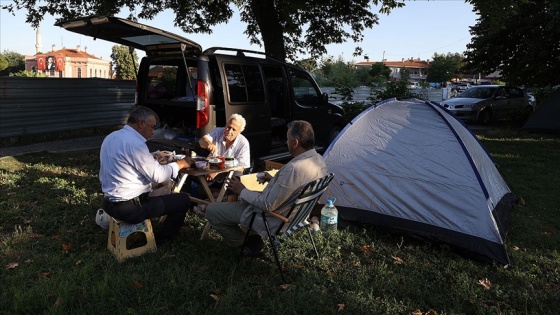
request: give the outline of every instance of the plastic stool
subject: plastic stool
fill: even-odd
[[[111,217],[109,225],[108,243],[107,246],[108,250],[114,255],[116,259],[120,262],[127,258],[132,257],[139,256],[149,252],[156,252],[157,248],[151,222],[149,219],[137,224],[130,224],[123,221],[117,220]],[[132,247],[130,237],[139,233],[142,233],[145,237],[145,244],[136,247]],[[129,246],[127,246],[127,239],[129,242]]]

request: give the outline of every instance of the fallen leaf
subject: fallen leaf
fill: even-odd
[[[518,246],[513,246],[513,248],[516,252],[517,251],[520,249]]]
[[[33,262],[31,259],[28,259],[24,261],[25,263],[30,264]]]
[[[302,269],[306,267],[302,264],[297,262],[295,262],[293,263],[294,267]]]
[[[436,313],[434,310],[430,310],[425,314],[428,315],[437,315],[437,311]]]
[[[40,238],[44,237],[44,235],[36,233],[30,233],[30,237],[33,238]]]
[[[42,272],[39,274],[40,278],[46,279],[51,277],[52,275],[51,271],[47,271],[49,272]]]
[[[415,310],[410,314],[413,315],[423,315],[422,311],[418,309],[416,310]]]
[[[492,285],[490,281],[486,278],[483,279],[478,281],[478,283],[482,286],[487,290],[489,290],[490,289]]]
[[[5,269],[14,269],[18,267],[20,265],[16,262],[11,262],[13,263],[10,263],[6,265],[5,264]]]
[[[338,308],[338,311],[343,311],[345,307],[345,304],[339,303],[341,304],[337,304]]]
[[[63,300],[62,298],[58,297],[55,303],[54,302],[54,307],[57,308],[62,304]]]
[[[75,264],[77,266],[84,264],[83,263],[83,261],[82,260],[78,260]]]
[[[54,234],[50,237],[53,239],[57,239],[60,238],[60,234]]]
[[[556,233],[556,229],[552,227],[548,227],[542,234],[546,236],[550,236]]]
[[[404,264],[404,260],[401,259],[401,258],[394,256],[391,257],[394,259],[394,263],[399,264]]]
[[[69,244],[62,244],[62,246],[63,250],[68,251],[72,249],[72,246]]]
[[[278,286],[277,289],[281,291],[285,291],[289,289],[290,288],[290,284],[282,284]]]
[[[372,246],[367,245],[363,245],[361,248],[362,252],[367,253],[372,253],[373,251],[374,250],[370,247]]]
[[[217,305],[221,300],[221,297],[217,296],[219,295],[213,294],[211,294],[209,295],[213,298]]]
[[[137,289],[141,289],[145,287],[144,286],[143,282],[137,281],[133,281],[131,284],[132,287]]]

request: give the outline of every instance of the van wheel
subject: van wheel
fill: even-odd
[[[491,115],[490,111],[486,109],[487,110],[483,110],[479,115],[479,119],[478,120],[479,124],[483,125],[487,125],[490,123],[491,119]]]
[[[340,133],[341,129],[339,126],[336,126],[332,128],[327,139],[327,146],[331,144],[338,135]]]

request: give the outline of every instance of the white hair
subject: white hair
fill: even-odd
[[[246,120],[242,115],[235,113],[233,114],[232,114],[228,120],[235,120],[239,122],[240,124],[240,132],[244,131],[244,130],[246,126]]]

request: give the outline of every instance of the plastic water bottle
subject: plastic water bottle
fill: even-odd
[[[338,217],[338,211],[334,205],[336,198],[332,197],[327,200],[326,205],[322,208],[321,213],[320,229],[324,232],[327,233],[331,231],[335,231],[337,229]]]

